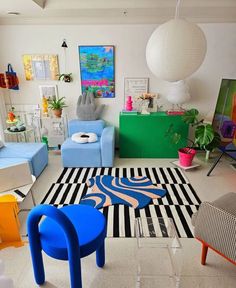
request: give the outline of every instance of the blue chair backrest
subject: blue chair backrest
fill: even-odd
[[[87,121],[83,121],[76,119],[72,120],[70,120],[68,125],[69,131],[69,137],[71,137],[74,133],[83,132],[90,133],[94,133],[101,137],[102,133],[102,132],[105,127],[105,122],[102,120]]]

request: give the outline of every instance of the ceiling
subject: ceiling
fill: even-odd
[[[174,17],[175,11],[176,0],[33,0],[1,0],[0,11],[0,24],[90,24],[138,24],[161,23]],[[180,16],[194,22],[203,23],[232,22],[236,22],[236,0],[182,0],[180,6]],[[21,15],[9,15],[8,12],[17,12]]]

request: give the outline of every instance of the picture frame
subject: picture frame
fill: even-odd
[[[115,46],[111,45],[84,45],[78,46],[79,60],[80,67],[81,85],[81,92],[84,93],[88,92],[92,92],[96,98],[115,98]]]
[[[39,85],[40,97],[42,100],[44,96],[47,100],[48,100],[48,99],[53,97],[54,95],[58,100],[58,90],[57,85]]]
[[[124,80],[124,98],[126,99],[127,96],[132,96],[133,98],[141,95],[144,93],[148,93],[149,87],[149,78],[141,77],[132,78],[130,77],[125,77]]]
[[[34,80],[58,80],[59,71],[58,56],[59,55],[51,54],[27,54],[23,55],[23,64],[24,68],[25,78],[27,81]]]

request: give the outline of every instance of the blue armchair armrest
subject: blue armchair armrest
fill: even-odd
[[[101,137],[101,149],[102,167],[113,167],[114,156],[115,142],[115,130],[114,126],[108,126],[104,128]]]

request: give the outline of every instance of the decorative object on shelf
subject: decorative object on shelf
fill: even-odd
[[[13,132],[21,132],[26,130],[26,126],[25,125],[19,118],[19,116],[16,123],[16,124],[12,126],[7,128],[8,131]]]
[[[139,95],[134,98],[134,108],[138,110],[137,111],[141,112],[141,114],[150,114],[150,112],[157,112],[160,108],[157,103],[158,98],[159,100],[159,95],[154,93],[143,93],[141,96]]]
[[[167,99],[171,104],[172,102],[172,109],[168,111],[168,114],[174,114],[175,112],[179,113],[180,112],[184,112],[185,111],[181,105],[188,101],[189,101],[190,98],[189,87],[185,80],[179,80],[181,81],[173,82],[172,83],[171,82],[169,91],[167,95]]]
[[[115,64],[114,59],[115,51],[115,47],[111,45],[105,45],[101,46],[79,46],[79,51],[80,71],[81,77],[82,93],[87,92],[92,92],[96,98],[111,98],[115,97]]]
[[[172,82],[181,80],[187,78],[199,68],[205,58],[207,47],[206,39],[204,34],[200,27],[195,24],[179,18],[179,10],[180,0],[177,0],[175,18],[159,26],[152,34],[147,44],[146,51],[146,56],[147,64],[152,73],[158,78]]]
[[[100,105],[97,105],[97,108],[95,104],[94,94],[92,92],[88,92],[81,95],[79,96],[77,104],[77,108],[76,113],[79,120],[95,120],[100,119],[100,117],[102,113],[105,106],[104,104]]]
[[[19,90],[19,81],[15,71],[14,71],[12,66],[9,62],[8,67],[6,73],[5,72],[6,76],[7,88],[13,90]]]
[[[132,102],[133,104],[132,97],[130,96],[127,97],[126,106],[126,111],[132,111],[133,109]]]
[[[42,100],[42,109],[43,115],[44,117],[48,117],[48,100],[45,95],[44,97],[43,95]]]
[[[35,55],[23,55],[23,62],[26,80],[58,80],[59,69],[58,62],[58,56],[53,54],[37,54]]]
[[[67,107],[67,106],[64,100],[65,98],[66,97],[62,97],[58,99],[55,97],[51,97],[53,98],[49,98],[48,102],[49,106],[48,105],[49,109],[50,109],[54,111],[54,114],[55,116],[60,118],[62,114],[62,109],[66,107]]]
[[[15,114],[14,113],[15,108],[13,107],[10,108],[12,109],[8,112],[7,117],[8,117],[6,123],[9,124],[14,124],[18,121]]]

